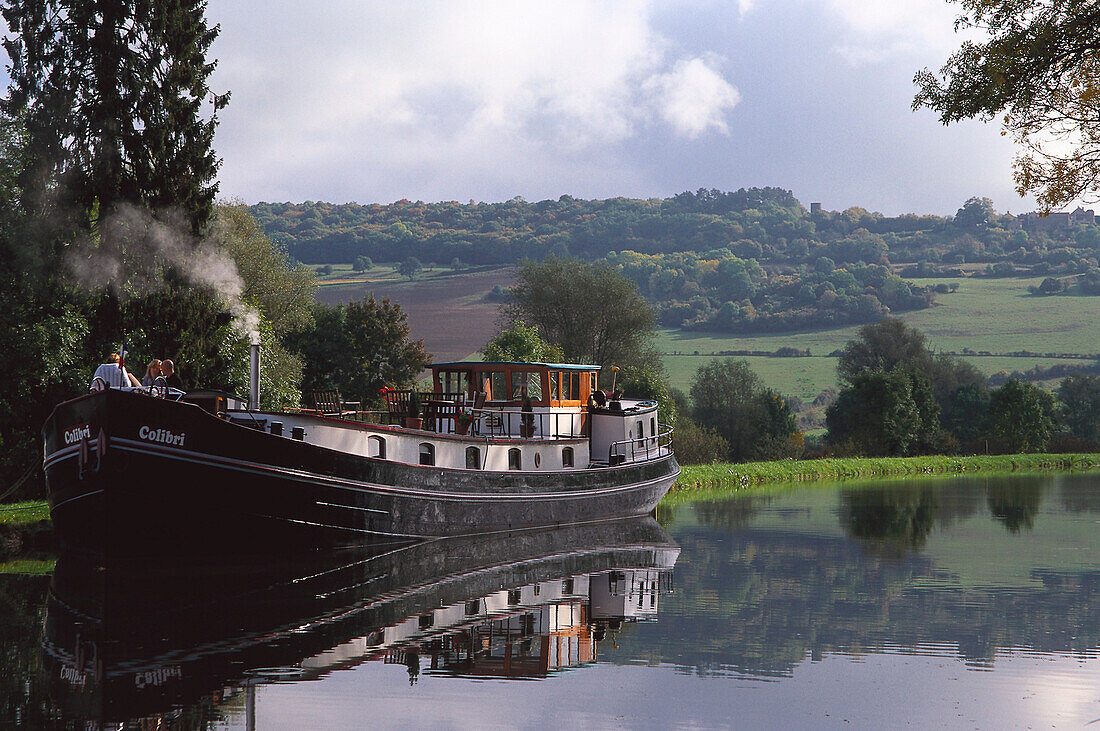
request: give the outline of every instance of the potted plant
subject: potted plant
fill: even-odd
[[[421,407],[418,392],[413,388],[409,398],[407,415],[405,419],[405,427],[413,429],[423,429],[423,420],[421,417]]]
[[[465,435],[469,432],[473,419],[473,415],[469,412],[461,409],[455,417],[455,434]]]
[[[521,438],[531,438],[534,433],[534,418],[531,398],[525,398],[522,406],[521,425]]]

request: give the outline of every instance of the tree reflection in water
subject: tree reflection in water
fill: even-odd
[[[921,647],[950,648],[970,666],[991,667],[1000,651],[1022,647],[1042,653],[1093,653],[1100,647],[1100,571],[1090,570],[1087,551],[1095,549],[1093,516],[1061,521],[1059,531],[1044,533],[1035,511],[1100,514],[1100,485],[1095,477],[1023,477],[910,480],[865,487],[817,487],[777,494],[771,504],[755,503],[744,496],[688,506],[703,526],[680,525],[674,535],[684,551],[677,569],[677,591],[662,604],[662,622],[638,628],[638,633],[623,643],[622,660],[642,655],[648,662],[671,662],[694,674],[772,677],[790,674],[808,658],[820,658],[831,653],[862,653],[902,647],[920,655]],[[1008,514],[1024,516],[1034,526],[1025,555],[1013,556],[1011,538],[998,547],[1017,584],[968,583],[969,576],[945,569],[927,549],[934,535],[939,546],[964,563],[985,561],[975,544],[991,521],[1005,527],[1004,536],[1014,535],[1002,516]],[[827,511],[835,504],[841,535],[831,534],[812,521],[797,520],[799,512]],[[1003,501],[992,515],[986,511],[991,494]],[[1041,501],[1053,489],[1060,493],[1061,500]]]
[[[987,486],[987,495],[989,509],[994,518],[1003,524],[1010,533],[1016,534],[1022,529],[1029,531],[1033,528],[1035,516],[1038,514],[1044,490],[1049,481],[1038,478],[1033,480],[1016,480],[1009,482],[1002,480],[992,480]]]
[[[940,490],[932,485],[912,490],[871,487],[842,491],[840,497],[840,521],[845,527],[848,535],[901,554],[923,547],[936,521],[940,506]]]

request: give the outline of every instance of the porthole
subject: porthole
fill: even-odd
[[[386,443],[384,438],[379,436],[372,436],[368,438],[368,456],[382,459],[386,459]]]

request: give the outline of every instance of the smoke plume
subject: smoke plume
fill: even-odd
[[[97,240],[86,239],[73,247],[67,259],[69,270],[86,287],[111,287],[120,293],[124,287],[143,292],[154,291],[164,286],[165,266],[171,266],[192,284],[207,287],[219,294],[233,316],[235,327],[253,343],[259,343],[260,316],[258,311],[243,301],[244,282],[233,259],[209,236],[199,241],[191,235],[182,215],[166,211],[155,215],[145,209],[124,202],[100,221]]]

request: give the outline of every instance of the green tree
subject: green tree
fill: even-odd
[[[954,225],[965,230],[975,230],[987,228],[992,223],[996,216],[992,200],[986,197],[970,197],[957,212],[954,218]]]
[[[1092,375],[1073,375],[1062,380],[1057,391],[1058,399],[1061,405],[1061,419],[1070,434],[1077,438],[1095,444],[1100,444],[1100,376]]]
[[[826,411],[827,439],[830,444],[840,446],[849,445],[859,453],[874,456],[905,456],[930,450],[938,435],[938,407],[932,395],[931,384],[921,371],[901,367],[890,371],[877,370],[860,373]]]
[[[990,399],[990,389],[982,383],[961,386],[950,392],[947,398],[941,418],[941,423],[946,431],[955,438],[961,447],[973,448],[982,435]]]
[[[762,381],[745,360],[727,358],[713,360],[699,368],[690,390],[693,406],[692,416],[697,424],[720,435],[729,445],[728,458],[733,461],[742,461],[772,457],[777,444],[793,439],[798,432],[788,406],[778,395],[764,387]]]
[[[399,274],[407,277],[411,280],[417,276],[423,269],[422,263],[415,257],[408,257],[399,265],[398,270]]]
[[[937,74],[925,69],[917,73],[914,80],[919,89],[913,103],[914,110],[925,107],[937,112],[945,125],[967,119],[1003,119],[1004,130],[1023,148],[1015,163],[1015,184],[1020,196],[1035,192],[1042,210],[1056,209],[1096,189],[1100,180],[1100,106],[1096,102],[1100,81],[1097,53],[1100,48],[1100,10],[1095,3],[1076,0],[956,0],[964,11],[955,28],[985,32],[983,41],[965,41]]]
[[[353,270],[357,272],[368,271],[373,268],[373,262],[371,258],[367,256],[357,256],[354,261],[353,266]]]
[[[517,321],[491,338],[481,350],[485,361],[520,362],[563,362],[564,356],[560,347],[546,342],[541,338],[537,327],[525,325],[522,321]]]
[[[517,283],[511,290],[512,300],[504,306],[504,314],[509,320],[526,322],[537,327],[545,340],[561,346],[565,360],[577,363],[589,363],[603,366],[618,365],[625,368],[642,362],[651,354],[648,345],[654,334],[655,320],[652,308],[639,294],[636,287],[606,263],[589,264],[580,260],[550,257],[540,263],[528,261],[520,265],[516,273]]]
[[[205,0],[90,2],[83,0],[2,0],[0,10],[13,34],[3,41],[11,63],[11,88],[1,107],[7,117],[23,116],[31,164],[24,172],[24,198],[31,207],[60,194],[62,204],[78,207],[92,231],[124,201],[157,211],[164,208],[182,209],[196,234],[206,226],[217,190],[216,173],[219,164],[212,146],[218,111],[228,102],[228,95],[212,95],[207,82],[216,65],[205,57],[220,29],[205,24]]]
[[[286,337],[288,348],[300,355],[304,364],[303,391],[336,388],[346,397],[378,402],[381,387],[407,388],[412,385],[431,361],[431,356],[424,350],[423,341],[410,341],[406,314],[399,305],[384,298],[380,303],[371,294],[364,300],[330,308],[319,304],[314,307],[312,327]]]
[[[874,371],[890,371],[899,366],[927,373],[931,370],[932,356],[927,346],[925,335],[896,318],[886,318],[878,322],[860,327],[857,338],[847,343],[838,361],[837,372],[841,383],[852,384],[859,375]]]
[[[708,464],[727,460],[730,450],[728,442],[713,429],[701,427],[689,418],[684,418],[677,421],[674,444],[677,461],[684,465],[693,464]]]
[[[1031,384],[1022,383],[1014,378],[992,391],[986,419],[986,435],[989,440],[991,449],[1003,453],[1018,453],[1039,452],[1045,450],[1052,435],[1054,427],[1054,401],[1052,395]]]

